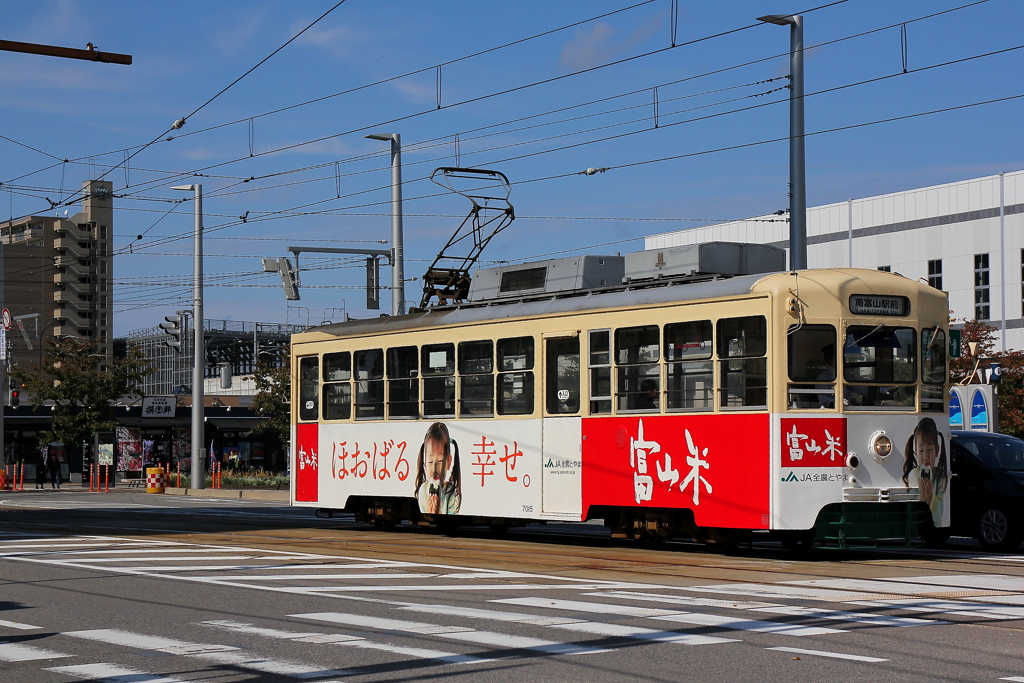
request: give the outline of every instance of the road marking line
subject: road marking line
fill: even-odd
[[[295,614],[290,617],[323,621],[380,630],[432,635],[444,638],[508,649],[523,649],[551,654],[586,654],[609,651],[602,648],[589,647],[487,631],[481,631],[470,628],[442,626],[433,624],[332,612],[325,613]]]
[[[916,584],[924,584],[944,590],[955,589],[998,590],[1017,592],[1024,592],[1024,577],[1001,574],[981,574],[979,575],[944,575],[905,577],[899,577],[898,581]],[[888,581],[888,579],[879,579],[883,581]]]
[[[87,630],[89,631],[65,632],[62,635],[139,649],[154,650],[170,654],[188,656],[218,663],[238,666],[268,673],[278,674],[298,678],[313,678],[337,675],[346,675],[350,672],[334,669],[328,670],[294,661],[263,658],[240,652],[239,648],[225,645],[196,643],[111,629]]]
[[[201,624],[232,631],[279,639],[301,642],[342,645],[382,651],[405,656],[457,664],[489,662],[494,660],[428,649],[409,647],[373,642],[361,637],[341,634],[304,633],[262,628],[250,624],[225,620],[200,622]]]
[[[580,588],[575,586],[544,584],[517,583],[513,584],[457,584],[377,586],[314,586],[276,587],[275,589],[283,592],[306,593],[313,595],[329,595],[333,592],[380,592],[399,591],[406,592],[421,591],[456,591],[493,590],[497,591],[512,590],[562,590]],[[601,588],[603,586],[586,586],[582,588],[590,590]],[[215,576],[209,577],[211,583],[217,583]],[[259,588],[261,586],[248,586]]]
[[[256,559],[243,555],[235,555],[233,556],[164,557],[147,558],[143,557],[111,558],[69,558],[61,560],[51,559],[33,558],[32,561],[49,564],[75,566],[87,566],[100,563],[108,563],[138,561],[146,562],[165,561],[181,562],[192,561],[214,561]]]
[[[963,602],[946,600],[922,598],[908,598],[906,599],[890,599],[867,601],[851,601],[849,604],[932,613],[949,614],[974,617],[984,616],[985,618],[1010,620],[1024,618],[1024,608],[991,604]]]
[[[255,575],[215,575],[216,579],[231,580],[270,581],[290,580],[338,579],[370,580],[377,579],[423,579],[447,576],[442,574],[409,573],[387,572],[388,573],[336,574],[308,574],[267,576]],[[310,588],[321,589],[311,585]]]
[[[139,670],[103,663],[49,668],[45,670],[86,679],[103,683],[185,683],[184,679],[166,676],[149,674]]]
[[[764,607],[775,607],[780,605],[773,603],[750,601],[740,601],[673,595],[667,595],[629,591],[609,591],[605,592],[586,593],[585,596],[610,597],[641,601],[658,602],[670,604],[678,604],[690,606],[702,606],[735,609],[752,609]]]
[[[1019,682],[1024,683],[1024,676],[1019,676],[1017,677],[1008,677],[1000,678],[999,680]]]
[[[848,654],[825,651],[813,650],[785,647],[771,647],[766,649],[813,656],[817,656],[858,661],[875,663],[889,661],[887,659],[857,655]]]
[[[863,613],[831,610],[798,606],[780,606],[767,608],[753,608],[752,611],[800,616],[807,616],[816,618],[863,623],[877,626],[898,627],[910,627],[915,626],[945,624],[949,622],[924,619],[869,614]]]
[[[766,585],[753,583],[741,583],[739,584],[729,584],[694,586],[682,586],[670,587],[674,590],[731,595],[742,595],[766,598],[781,599],[804,599],[819,600],[823,598],[828,599],[843,599],[854,600],[876,595],[876,591],[850,591],[802,586],[777,584]]]
[[[394,603],[398,609],[450,616],[459,616],[552,627],[570,631],[614,637],[695,645],[735,642],[734,640],[717,637],[681,633],[674,631],[664,631],[570,618],[540,616],[524,613],[506,612],[453,606],[435,605],[425,605],[413,603]]]
[[[70,657],[74,655],[72,655],[16,643],[0,642],[0,661],[16,662],[51,659]]]
[[[0,620],[0,627],[22,630],[35,630],[40,629],[43,627],[12,621]]]
[[[744,630],[794,636],[823,635],[844,632],[836,629],[812,627],[777,622],[743,619],[700,613],[639,609],[621,605],[565,600],[554,600],[543,598],[528,597],[499,600],[492,600],[494,602],[543,608],[638,617],[738,630]]]

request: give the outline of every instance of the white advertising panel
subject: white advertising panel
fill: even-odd
[[[541,517],[541,420],[508,420],[454,421],[447,422],[412,421],[408,422],[324,424],[319,425],[318,445],[317,500],[320,507],[339,508],[345,506],[349,496],[415,497],[422,513],[537,518]]]

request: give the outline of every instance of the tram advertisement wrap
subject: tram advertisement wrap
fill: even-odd
[[[300,424],[296,426],[296,438],[295,461],[293,472],[296,479],[295,488],[295,500],[302,502],[318,502],[318,471],[319,467],[318,456],[320,451],[318,441],[318,430],[319,424],[313,424]]]
[[[733,528],[766,529],[769,525],[770,430],[768,414],[761,415],[645,416],[583,419],[582,424],[583,510],[596,505],[692,509],[696,525]]]
[[[541,420],[469,421],[453,422],[415,422],[324,424],[319,425],[317,457],[319,493],[318,501],[323,507],[342,508],[350,496],[369,496],[415,498],[421,513],[536,518],[541,510]],[[298,470],[296,500],[300,500],[302,470]],[[304,442],[300,431],[300,450]]]

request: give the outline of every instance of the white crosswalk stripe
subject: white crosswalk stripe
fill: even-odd
[[[98,682],[99,683],[188,683],[185,679],[175,677],[151,674],[131,668],[104,663],[47,668],[46,671],[54,672]]]
[[[43,648],[16,643],[6,642],[0,641],[0,661],[15,662],[64,658],[74,656],[69,654],[48,650]]]
[[[492,601],[499,603],[580,612],[639,617],[733,630],[742,630],[796,636],[824,635],[843,632],[841,630],[817,627],[811,627],[768,621],[732,618],[718,615],[655,609],[637,608],[632,606],[567,600],[551,600],[544,598],[512,598]]]
[[[297,678],[317,678],[335,675],[347,675],[346,670],[328,669],[299,662],[254,656],[240,651],[237,647],[214,644],[195,643],[113,629],[96,629],[93,630],[66,632],[63,635],[109,644],[144,650],[149,650],[201,659],[218,664],[225,664],[267,673],[282,675]]]

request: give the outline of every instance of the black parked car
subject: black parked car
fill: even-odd
[[[952,431],[951,436],[951,534],[971,536],[977,539],[988,550],[1011,551],[1018,547],[1024,535],[1024,440],[1000,434],[986,432]]]

